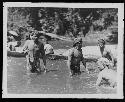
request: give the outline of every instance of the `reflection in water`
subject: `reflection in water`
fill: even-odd
[[[69,75],[69,70],[66,65],[66,62],[62,60],[56,61],[58,60],[48,60],[47,62],[47,66],[48,70],[46,74],[43,73],[43,72],[40,74],[33,74],[27,75],[26,72],[26,62],[24,58],[10,58],[12,59],[8,59],[8,65],[10,66],[7,66],[7,88],[9,93],[32,93],[51,94],[81,94],[85,93],[85,94],[89,93],[93,94],[98,93],[98,91],[95,85],[96,80],[97,78],[97,74],[93,72],[92,71],[90,75],[83,71],[81,75],[79,76],[75,76],[71,78]],[[112,91],[107,91],[107,93],[110,93]],[[104,90],[103,92],[105,93]]]

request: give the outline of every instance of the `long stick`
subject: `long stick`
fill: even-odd
[[[56,34],[51,33],[47,33],[43,31],[38,31],[39,33],[43,33],[43,35],[47,35],[53,38],[56,38],[60,40],[67,41],[71,42],[72,40],[71,39],[67,39],[66,37],[56,35]]]

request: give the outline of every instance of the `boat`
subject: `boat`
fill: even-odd
[[[87,47],[82,47],[83,52],[83,56],[87,62],[91,62],[92,61],[96,62],[101,56],[100,50],[99,50],[98,46],[85,46]],[[46,55],[48,59],[53,60],[61,60],[62,59],[63,60],[67,60],[68,58],[68,54],[70,51],[70,49],[66,50],[68,49],[55,49],[54,52],[54,54],[50,54]],[[15,57],[25,57],[25,54],[20,52],[20,47],[18,47],[17,46],[16,51],[7,51],[7,56],[10,57],[8,56]],[[117,50],[115,49],[117,49],[116,45],[107,45],[106,44],[107,48],[112,48],[112,51],[115,58],[117,58]]]
[[[49,54],[47,55],[46,55],[48,59],[55,60],[64,59],[62,60],[67,60],[68,58],[69,57],[58,54]],[[14,51],[7,51],[7,56],[10,57],[24,57],[27,56],[23,53],[18,52]]]
[[[14,51],[7,51],[7,56],[10,57],[25,57],[25,54],[23,53],[18,52]]]
[[[47,59],[52,60],[68,60],[68,56],[62,54],[56,53],[52,54],[45,55],[47,56]],[[27,56],[23,53],[18,52],[14,51],[7,51],[7,56],[10,57],[16,57],[19,58]],[[85,58],[86,62],[91,62],[92,61],[96,62],[97,60],[97,58],[93,57],[87,57]],[[55,50],[55,52],[56,52],[56,51]]]

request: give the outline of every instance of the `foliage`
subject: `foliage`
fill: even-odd
[[[115,24],[117,26],[118,21],[117,12],[118,14],[118,9],[112,8],[63,8],[45,7],[9,7],[8,10],[8,30],[14,30],[23,37],[22,38],[28,33],[35,30],[43,31],[51,33],[54,33],[58,35],[64,35],[69,34],[75,37],[82,35],[86,36],[86,34],[90,31],[90,27],[92,31],[101,31]],[[117,36],[116,32],[115,34],[114,32],[113,34]]]

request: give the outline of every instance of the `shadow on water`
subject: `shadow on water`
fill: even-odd
[[[47,66],[48,70],[47,73],[42,72],[41,74],[33,74],[27,75],[26,72],[26,60],[23,58],[13,58],[13,57],[8,59],[7,74],[7,87],[8,93],[14,93],[29,94],[33,93],[40,94],[89,94],[93,94],[97,93],[97,88],[96,90],[95,84],[97,77],[97,73],[94,73],[94,69],[89,69],[91,72],[91,74],[87,74],[84,68],[81,68],[82,74],[79,76],[75,76],[71,78],[69,75],[69,70],[66,65],[66,62],[63,60],[47,60]],[[88,63],[87,67],[93,67],[91,66],[93,65]],[[111,92],[106,92],[109,93]]]

